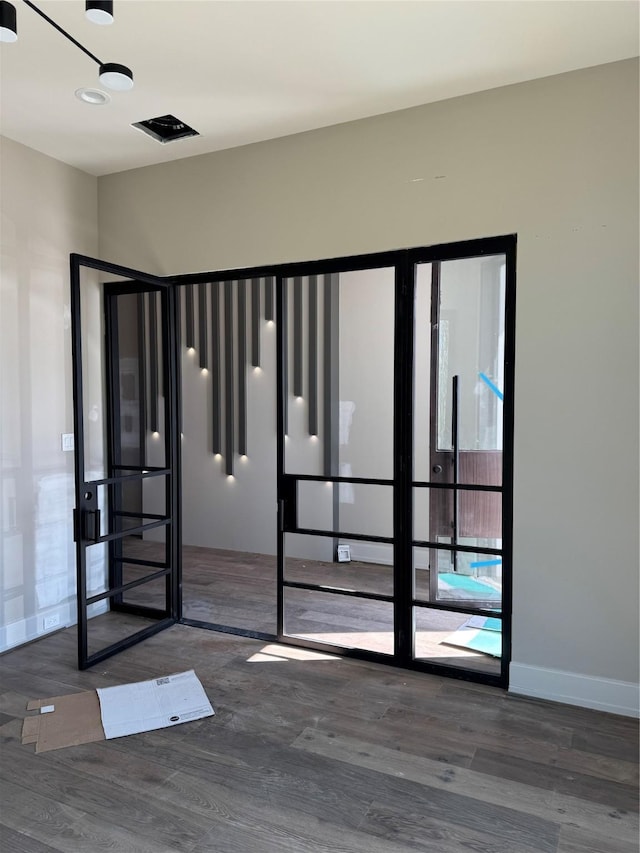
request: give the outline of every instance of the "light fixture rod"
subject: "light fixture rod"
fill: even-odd
[[[65,37],[82,51],[100,66],[105,65],[99,59],[66,31],[45,13],[40,9],[30,0],[23,0],[24,3],[31,8]]]

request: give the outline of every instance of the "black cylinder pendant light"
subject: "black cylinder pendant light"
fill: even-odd
[[[99,70],[99,78],[101,83],[106,87],[114,91],[127,91],[133,88],[133,72],[127,67],[117,63],[105,63],[100,65]]]
[[[104,63],[76,39],[72,36],[37,6],[32,0],[23,0],[23,2],[96,63],[99,67],[99,79],[104,86],[114,91],[127,91],[133,88],[133,73],[128,67],[117,63]],[[0,0],[0,41],[13,42],[17,41],[16,8],[7,0]],[[86,0],[85,6],[87,19],[98,24],[109,24],[113,22],[113,0]]]
[[[0,0],[0,41],[5,42],[15,42],[17,39],[17,25],[16,10],[14,6],[6,0]]]
[[[108,25],[113,23],[113,0],[86,0],[85,9],[85,14],[88,20],[95,24],[104,25]]]

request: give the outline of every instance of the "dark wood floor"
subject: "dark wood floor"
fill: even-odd
[[[276,635],[276,560],[274,556],[190,546],[183,547],[183,615],[190,619]],[[389,654],[393,653],[393,606],[389,603],[294,589],[285,592],[285,630],[287,634],[319,642]],[[417,619],[416,656],[423,660],[495,674],[500,672],[500,660],[488,655],[450,645],[445,642],[467,619],[468,615],[423,609]],[[333,563],[288,558],[286,562],[286,580],[324,585],[389,595],[393,593],[393,567],[359,562]],[[164,599],[164,581],[158,581],[154,585],[138,587],[131,592],[127,601],[139,604],[161,604]],[[163,559],[162,545],[134,540],[128,547],[129,556]],[[417,584],[419,596],[428,594],[428,572],[420,571],[423,583]],[[127,579],[144,572],[143,568],[131,567]]]
[[[635,853],[638,849],[638,738],[636,721],[586,710],[515,697],[497,689],[346,659],[339,659],[178,625],[84,673],[75,669],[75,629],[67,629],[0,657],[0,848],[7,853],[172,853],[399,853],[411,851],[457,853]],[[194,667],[217,712],[215,717],[160,731],[38,754],[18,740],[27,700],[154,677]]]

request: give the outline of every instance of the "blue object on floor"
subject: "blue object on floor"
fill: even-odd
[[[489,655],[497,658],[501,658],[502,647],[501,620],[493,617],[483,617],[473,616],[452,634],[445,638],[442,643],[464,648]]]
[[[450,573],[439,573],[439,580],[441,580],[450,587],[468,593],[476,598],[481,598],[491,600],[501,600],[501,592],[490,586],[468,575],[448,572]]]

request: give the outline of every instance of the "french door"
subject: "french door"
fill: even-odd
[[[178,392],[175,291],[171,281],[78,255],[71,255],[71,279],[76,503],[73,528],[76,547],[78,627],[78,664],[83,670],[175,623],[180,614],[180,546]]]
[[[515,280],[515,236],[286,267],[277,278],[278,313],[278,640],[496,684],[507,685],[510,652],[512,455]]]

